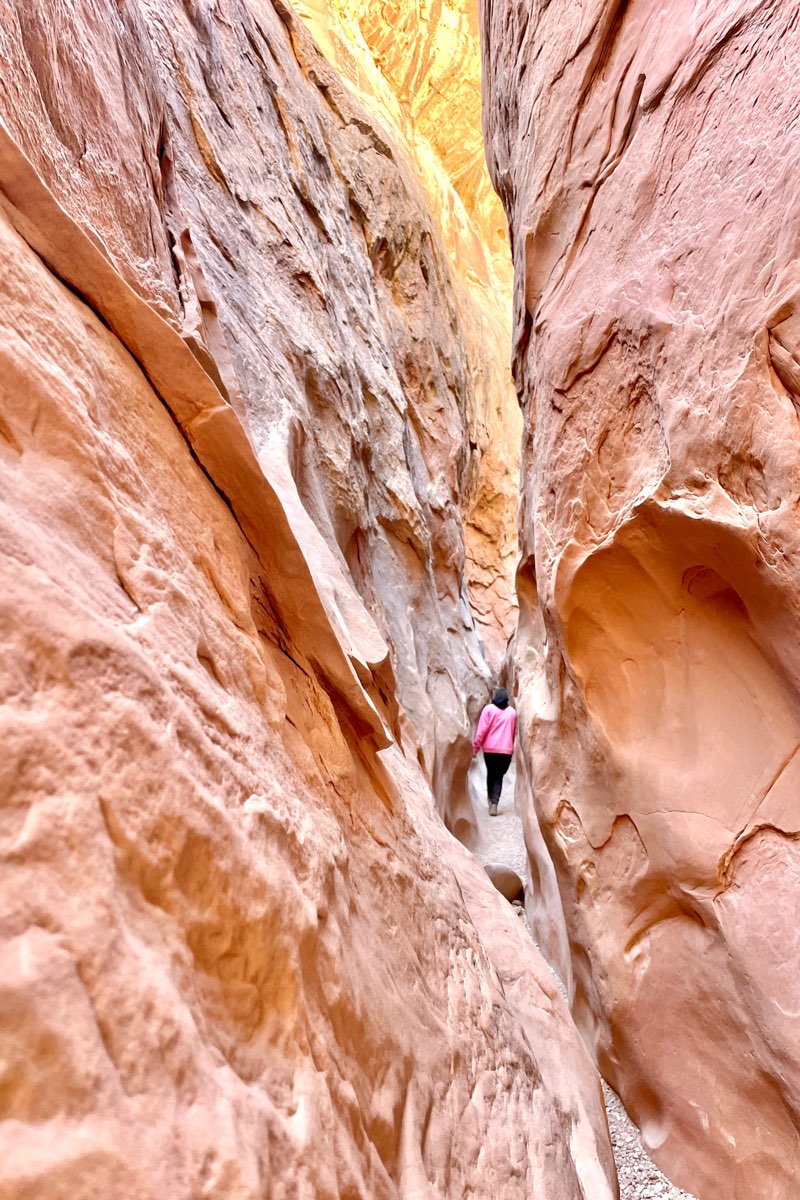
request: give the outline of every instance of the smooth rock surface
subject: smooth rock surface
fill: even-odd
[[[531,2],[484,2],[486,117],[491,172],[509,214],[515,269],[514,372],[526,412],[522,492],[521,620],[515,656],[530,809],[526,817],[535,895],[529,910],[542,945],[571,980],[572,1010],[608,1078],[643,1131],[645,1143],[671,1177],[704,1200],[789,1200],[800,1194],[800,976],[797,971],[800,862],[798,780],[800,739],[798,329],[800,206],[796,127],[800,25],[794,3]]]
[[[508,900],[512,902],[522,898],[524,889],[523,881],[516,872],[501,864],[493,863],[488,863],[483,866],[496,889]]]
[[[459,802],[449,783],[470,755],[464,693],[480,693],[489,675],[466,597],[460,479],[468,448],[470,356],[432,210],[413,177],[281,3],[67,0],[6,5],[0,16],[0,575],[2,788],[0,950],[0,1196],[9,1200],[170,1200],[514,1198],[548,1190],[564,1200],[617,1197],[607,1126],[589,1057],[546,969],[480,867],[443,827],[432,795],[455,825]]]
[[[362,635],[364,605],[388,656],[380,685],[387,696],[396,685],[404,737],[419,751],[448,824],[468,838],[470,808],[462,781],[469,742],[463,699],[486,689],[488,672],[467,592],[464,491],[473,425],[483,421],[490,397],[473,386],[487,335],[473,345],[460,312],[434,214],[404,159],[352,98],[293,17],[231,2],[214,14],[201,5],[142,3],[119,9],[103,0],[84,0],[81,6],[23,6],[4,25],[4,121],[60,204],[101,246],[119,274],[173,324],[245,424],[257,459],[282,482],[276,490],[298,539],[314,525],[329,548],[324,566],[316,547],[305,547],[305,560],[323,571],[320,592],[337,625],[355,610]],[[48,53],[48,46],[78,41],[85,47],[83,66]],[[134,210],[114,207],[117,177]],[[126,166],[115,175],[114,147]],[[87,278],[69,280],[83,293]]]

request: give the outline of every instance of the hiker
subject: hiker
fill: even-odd
[[[482,748],[487,771],[487,792],[490,816],[497,815],[503,780],[512,760],[516,727],[516,712],[510,706],[507,690],[500,688],[494,691],[492,703],[485,706],[481,712],[473,745],[473,754],[477,754]]]

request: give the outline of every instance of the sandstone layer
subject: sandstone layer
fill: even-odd
[[[0,16],[0,397],[2,824],[0,1195],[4,1200],[124,1198],[134,1200],[504,1197],[614,1198],[617,1192],[597,1080],[565,1006],[505,901],[437,818],[431,784],[452,824],[459,822],[455,777],[468,742],[463,699],[488,677],[467,597],[461,492],[473,395],[468,345],[430,205],[383,131],[352,98],[280,1],[86,0],[20,4]]]
[[[797,169],[799,13],[789,0],[690,3],[484,1],[486,121],[492,175],[509,214],[515,269],[514,372],[525,409],[522,511],[521,621],[516,656],[532,810],[528,817],[539,934],[573,974],[573,1013],[660,1165],[703,1200],[788,1200],[800,1191],[800,976],[797,971],[800,876],[798,581],[800,574],[800,345],[800,188]]]

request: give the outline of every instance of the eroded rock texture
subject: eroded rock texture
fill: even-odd
[[[430,207],[383,134],[345,90],[282,3],[88,0],[27,4],[2,9],[0,97],[0,535],[2,539],[2,906],[0,1195],[16,1200],[253,1198],[526,1197],[546,1190],[566,1200],[616,1195],[605,1121],[590,1062],[544,968],[504,901],[435,815],[431,780],[446,808],[467,727],[461,698],[488,675],[465,595],[461,476],[468,449],[470,355]]]
[[[466,539],[466,569],[471,607],[492,669],[497,672],[516,622],[514,576],[517,560],[516,504],[517,500],[521,422],[508,367],[512,286],[512,274],[505,217],[486,168],[481,131],[481,65],[476,4],[471,0],[450,0],[428,7],[404,1],[388,6],[375,0],[301,0],[297,7],[322,49],[368,108],[385,122],[432,205],[452,269],[452,292],[470,348],[469,369],[475,402],[467,406],[467,439],[470,451],[463,479],[462,505]]]
[[[798,378],[800,192],[797,169],[799,13],[789,2],[716,3],[484,3],[490,169],[509,213],[515,265],[515,374],[526,408],[518,664],[523,722],[539,822],[559,878],[557,889],[533,814],[528,832],[541,899],[538,926],[553,955],[572,961],[575,1014],[659,1163],[704,1200],[796,1197],[800,1188],[800,977],[796,969],[800,863],[797,780],[800,733],[797,579],[800,572]]]
[[[96,18],[97,70],[83,68],[49,50],[85,35],[79,19],[55,12],[43,32],[34,7],[8,29],[8,55],[21,67],[5,81],[9,128],[59,199],[102,238],[128,282],[176,323],[221,385],[247,426],[261,466],[268,463],[298,536],[314,542],[306,556],[345,623],[365,624],[349,575],[378,627],[370,635],[371,666],[385,658],[388,641],[408,742],[417,743],[444,815],[460,832],[470,819],[462,775],[470,744],[462,696],[483,693],[488,673],[467,598],[461,494],[470,445],[465,433],[476,402],[465,335],[449,284],[449,273],[430,210],[406,169],[309,43],[294,33],[296,77],[306,79],[304,101],[290,121],[287,69],[263,46],[257,15],[249,26],[198,5],[173,11],[143,4],[108,29]],[[128,211],[113,208],[117,188],[126,194]],[[141,111],[141,125],[130,122],[128,107]],[[120,81],[120,62],[134,77]]]

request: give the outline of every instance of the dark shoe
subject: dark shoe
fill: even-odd
[[[492,816],[498,815],[498,802],[491,802],[489,805],[489,815]]]

